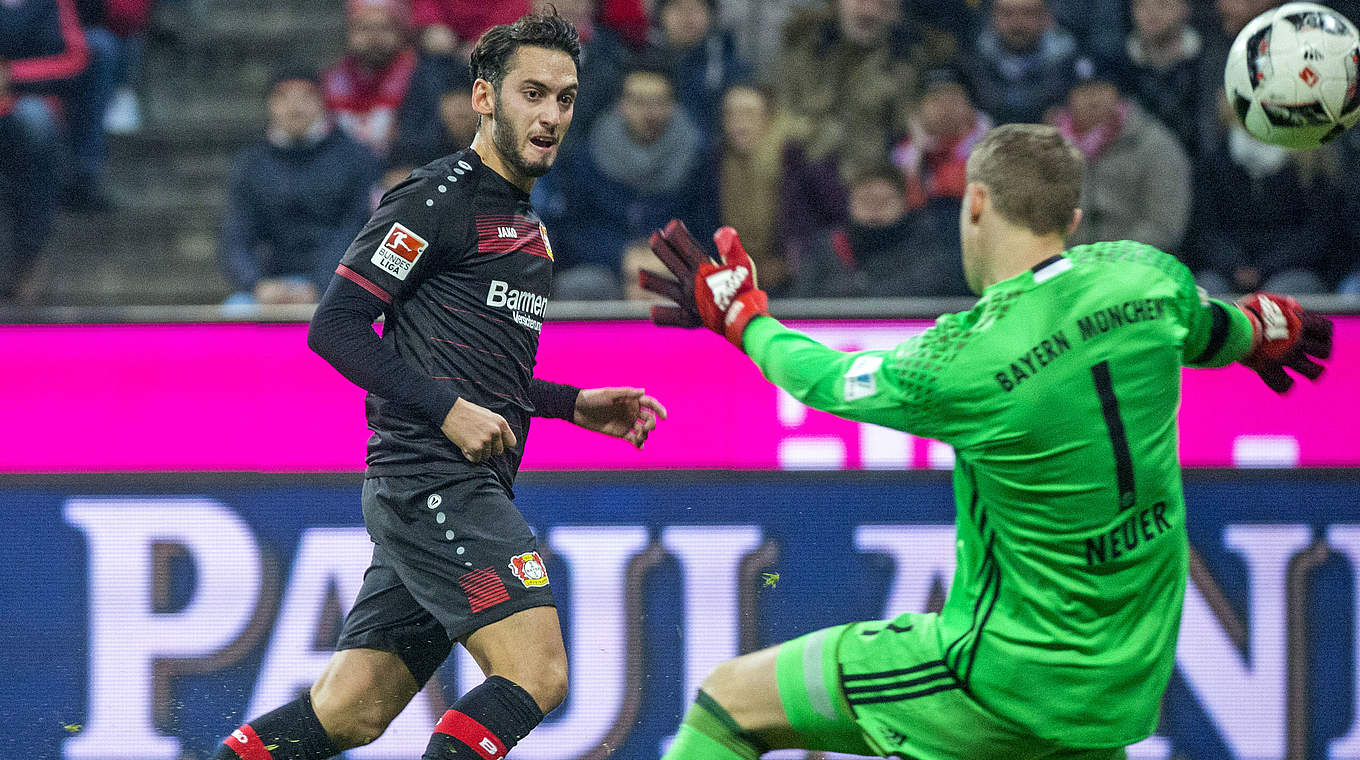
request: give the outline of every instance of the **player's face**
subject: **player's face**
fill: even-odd
[[[494,102],[492,139],[495,148],[508,167],[521,177],[536,178],[546,173],[555,161],[561,141],[571,122],[578,87],[576,69],[571,57],[564,52],[537,47],[523,47],[517,51]]]

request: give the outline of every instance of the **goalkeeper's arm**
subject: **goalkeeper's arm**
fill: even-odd
[[[745,351],[769,381],[783,389],[805,405],[849,419],[917,433],[921,421],[914,405],[901,388],[896,374],[888,371],[895,353],[911,349],[912,341],[891,350],[843,352],[832,349],[804,334],[786,327],[772,317],[763,316],[752,319],[742,336]]]
[[[1311,380],[1317,380],[1324,368],[1312,358],[1329,358],[1332,342],[1332,322],[1324,317],[1306,311],[1291,297],[1259,292],[1247,296],[1232,305],[1202,296],[1200,308],[1193,313],[1184,349],[1184,364],[1194,367],[1220,367],[1238,361],[1255,371],[1272,390],[1282,393],[1290,388],[1294,380],[1284,371],[1286,367]]]

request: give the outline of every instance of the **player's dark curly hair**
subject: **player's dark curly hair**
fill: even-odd
[[[471,55],[470,72],[474,80],[479,78],[487,80],[498,93],[509,68],[511,60],[520,47],[531,46],[561,51],[569,55],[579,70],[581,45],[578,33],[574,26],[558,14],[554,6],[548,5],[549,13],[526,14],[511,24],[495,26],[485,32],[479,39]]]

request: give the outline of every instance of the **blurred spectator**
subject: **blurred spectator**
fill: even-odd
[[[89,63],[64,95],[65,112],[74,156],[73,173],[62,189],[61,203],[69,208],[87,211],[107,211],[112,205],[104,189],[104,178],[108,157],[108,143],[105,122],[111,105],[132,64],[137,45],[126,37],[144,29],[149,22],[150,0],[75,0],[89,55]]]
[[[1201,157],[1221,149],[1228,138],[1227,124],[1220,116],[1220,102],[1223,91],[1223,74],[1229,50],[1237,34],[1251,20],[1266,10],[1281,4],[1281,0],[1216,0],[1218,25],[1211,28],[1205,36],[1204,54],[1199,59],[1200,68],[1194,109],[1199,145],[1194,154]]]
[[[917,93],[918,73],[935,61],[923,27],[903,20],[899,0],[836,0],[827,9],[796,12],[785,27],[784,44],[776,81],[777,104],[791,116],[790,142],[781,194],[782,226],[794,239],[844,221],[844,176],[886,162],[891,139],[905,130],[908,116]]]
[[[716,227],[716,202],[707,180],[712,168],[706,163],[703,136],[691,118],[676,106],[673,84],[663,66],[642,63],[626,75],[618,105],[598,118],[587,139],[585,150],[571,172],[568,215],[549,227],[561,242],[559,260],[566,267],[594,263],[614,276],[618,272],[623,249],[629,240],[646,237],[672,218],[683,219],[697,238],[706,239]]]
[[[938,230],[951,231],[957,224],[959,210],[966,187],[966,161],[973,147],[992,126],[990,118],[974,106],[967,86],[957,69],[941,68],[923,74],[923,92],[917,113],[910,119],[907,134],[899,140],[892,153],[893,163],[906,177],[907,204],[910,209],[922,209],[931,226]]]
[[[33,96],[15,97],[8,80],[8,66],[0,60],[0,302],[14,300],[31,301],[36,293],[26,293],[29,275],[41,256],[51,230],[56,211],[56,191],[60,166],[61,134],[52,111],[41,99]]]
[[[819,235],[795,255],[793,297],[887,297],[968,295],[969,290],[964,278],[957,234],[957,219],[951,236],[936,235],[919,212],[908,211],[901,175],[887,165],[865,171],[850,182],[850,222]]]
[[[963,57],[973,81],[977,104],[999,123],[1041,122],[1050,108],[1060,103],[1066,96],[1072,64],[1077,55],[1076,43],[1071,34],[1056,24],[1046,0],[994,0],[988,24],[979,35],[973,51]]]
[[[417,119],[403,106],[398,118],[399,127],[397,140],[393,148],[390,163],[411,163],[413,168],[423,165],[437,158],[463,149],[470,145],[479,125],[479,116],[472,106],[472,83],[466,74],[460,77],[449,77],[444,83],[435,101],[436,113]]]
[[[765,93],[749,85],[737,85],[728,89],[723,99],[722,120],[722,137],[718,146],[717,169],[721,224],[733,226],[741,233],[744,246],[756,265],[762,288],[778,296],[788,281],[787,265],[776,227],[781,163],[783,126],[777,122],[771,103]]]
[[[621,280],[624,301],[666,303],[666,299],[654,293],[642,289],[639,283],[639,273],[645,269],[673,279],[668,270],[652,250],[647,240],[635,240],[625,248],[621,265]],[[764,272],[757,263],[757,270],[763,287]]]
[[[734,35],[740,52],[753,65],[756,78],[763,83],[767,83],[773,79],[781,47],[781,34],[786,21],[797,9],[824,6],[827,0],[719,0],[719,25],[731,31]],[[917,2],[929,2],[932,0],[917,0]]]
[[[1192,205],[1190,165],[1183,149],[1170,131],[1133,102],[1123,97],[1118,80],[1122,74],[1114,65],[1083,57],[1074,64],[1074,84],[1067,96],[1067,106],[1055,113],[1055,123],[1063,134],[1081,151],[1086,160],[1081,202],[1083,219],[1069,242],[1075,244],[1114,240],[1135,240],[1175,254],[1180,249]]]
[[[1122,55],[1129,26],[1126,14],[1127,0],[1049,0],[1050,8],[1058,25],[1074,35],[1080,49],[1091,55],[1108,60],[1116,58]]]
[[[1338,176],[1342,184],[1341,201],[1343,205],[1342,218],[1350,222],[1343,225],[1344,237],[1339,241],[1337,268],[1340,276],[1339,293],[1360,296],[1360,224],[1356,224],[1354,220],[1360,220],[1360,130],[1352,129],[1337,142],[1341,162]]]
[[[646,3],[642,0],[532,0],[532,9],[536,12],[544,12],[550,5],[556,8],[559,14],[573,23],[581,35],[583,42],[587,42],[600,27],[609,28],[632,49],[637,50],[646,46],[649,22]]]
[[[57,191],[69,173],[69,158],[61,123],[59,94],[69,93],[74,81],[87,66],[88,50],[71,0],[6,0],[0,3],[0,218],[0,223],[10,234],[0,233],[0,298],[11,299],[24,287],[48,240],[56,212]]]
[[[512,23],[529,10],[529,0],[479,0],[472,2],[465,0],[411,0],[411,20],[418,39],[420,51],[426,54],[456,57],[465,60],[470,56],[471,49],[480,35],[492,26]]]
[[[717,135],[720,105],[723,94],[731,85],[749,80],[750,72],[744,58],[738,54],[732,34],[715,25],[716,0],[660,0],[657,4],[658,34],[657,45],[675,73],[678,102],[710,138]]]
[[[1220,111],[1227,135],[1222,144],[1200,158],[1196,216],[1202,267],[1196,278],[1210,293],[1242,293],[1262,289],[1288,293],[1325,293],[1323,278],[1330,266],[1338,237],[1336,223],[1341,217],[1341,194],[1336,191],[1336,172],[1331,151],[1293,152],[1255,140],[1238,123],[1224,102]]]
[[[346,31],[346,55],[324,75],[323,86],[326,107],[334,114],[339,125],[353,138],[366,145],[378,156],[385,156],[395,136],[396,114],[406,96],[416,64],[416,55],[407,42],[407,12],[402,0],[349,0]]]
[[[104,113],[104,128],[108,134],[131,134],[141,129],[141,104],[133,84],[140,74],[143,52],[151,22],[152,0],[103,0],[104,8],[103,26],[111,31],[119,41],[118,65],[115,70],[115,88],[110,102]]]
[[[276,76],[268,93],[268,138],[244,150],[236,161],[220,243],[222,264],[236,292],[229,304],[315,302],[327,284],[344,252],[371,212],[370,192],[378,178],[378,164],[370,151],[334,126],[325,113],[319,82],[314,72],[292,69]]]
[[[1199,147],[1196,115],[1203,92],[1199,79],[1202,74],[1200,59],[1204,53],[1202,36],[1189,25],[1190,7],[1188,0],[1132,0],[1133,31],[1127,39],[1125,52],[1130,63],[1128,93],[1175,134],[1191,157],[1196,155]]]

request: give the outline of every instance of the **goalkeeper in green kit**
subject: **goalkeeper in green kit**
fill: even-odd
[[[836,626],[720,664],[706,679],[666,758],[673,760],[753,759],[769,749],[790,747],[926,759],[1116,758],[1152,732],[1172,669],[1187,569],[1187,543],[1176,431],[1181,366],[1218,367],[1237,361],[1251,367],[1278,393],[1293,382],[1285,367],[1316,380],[1331,349],[1331,323],[1283,296],[1257,292],[1232,305],[1205,297],[1180,261],[1147,245],[1122,240],[1064,249],[1064,238],[1079,223],[1083,160],[1053,128],[1014,124],[993,129],[969,158],[960,225],[965,276],[980,298],[970,312],[942,315],[932,328],[890,350],[847,353],[832,350],[772,319],[748,258],[730,227],[714,235],[722,261],[710,262],[681,224],[672,222],[651,244],[677,281],[644,271],[641,284],[676,304],[652,309],[657,324],[712,328],[747,353],[768,379],[813,408],[947,442],[956,450],[957,570],[942,612]]]

